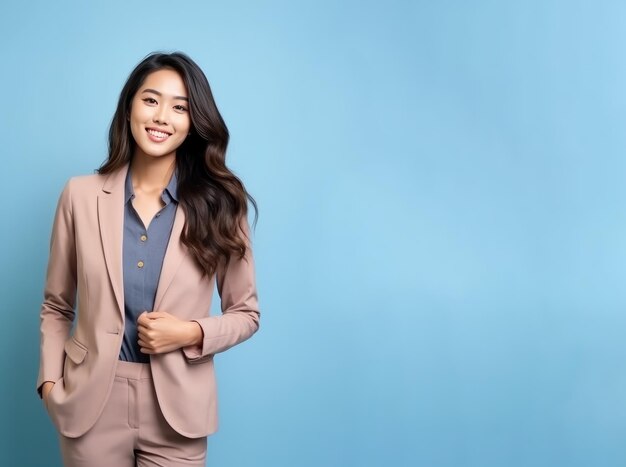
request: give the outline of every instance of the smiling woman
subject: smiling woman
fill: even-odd
[[[143,466],[165,461],[165,465],[205,465],[207,436],[217,430],[217,406],[213,356],[253,336],[259,325],[259,312],[248,219],[248,199],[257,210],[255,201],[224,162],[229,133],[216,106],[207,79],[199,67],[183,53],[154,53],[145,58],[132,72],[122,90],[109,132],[109,157],[95,175],[70,178],[61,195],[55,217],[41,319],[40,369],[36,387],[58,432],[65,466]],[[215,283],[221,299],[222,316],[208,316]]]
[[[141,152],[142,156],[165,157],[175,158],[175,149],[182,144],[188,135],[191,124],[188,109],[188,99],[184,82],[181,77],[176,71],[169,69],[162,69],[149,74],[140,90],[136,93],[131,105],[130,119],[131,131],[137,146],[137,152]]]

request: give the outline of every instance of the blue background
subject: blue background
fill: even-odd
[[[60,466],[56,434],[34,390],[38,364],[38,324],[50,229],[57,198],[68,177],[93,172],[106,156],[106,134],[120,90],[129,72],[148,52],[183,50],[205,70],[231,135],[228,162],[260,204],[260,216],[254,239],[262,319],[260,331],[248,342],[217,356],[221,430],[209,439],[208,465],[221,467],[418,466],[626,466],[626,288],[625,158],[626,4],[616,1],[305,1],[155,2],[6,2],[0,14],[1,89],[0,274],[1,311],[0,342],[0,464],[14,466]]]

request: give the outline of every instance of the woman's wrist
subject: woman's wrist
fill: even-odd
[[[188,346],[197,345],[201,345],[203,340],[203,331],[199,323],[195,321],[189,321],[188,324],[189,331]]]
[[[41,393],[42,399],[45,403],[47,400],[48,395],[55,383],[52,381],[46,381],[42,384]]]

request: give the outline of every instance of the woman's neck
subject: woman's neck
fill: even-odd
[[[153,157],[137,152],[131,161],[131,179],[135,193],[142,192],[147,194],[154,193],[160,194],[169,182],[175,167],[175,155],[169,156]]]

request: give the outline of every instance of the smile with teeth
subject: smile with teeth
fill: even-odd
[[[145,129],[152,138],[151,139],[159,141],[163,141],[169,137],[171,135],[168,133],[149,128]]]

